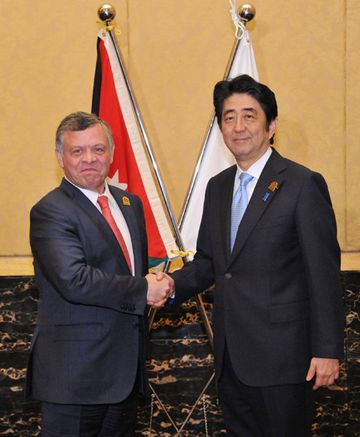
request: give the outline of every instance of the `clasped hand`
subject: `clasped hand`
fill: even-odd
[[[170,276],[163,272],[158,272],[160,273],[154,274],[148,273],[146,277],[148,283],[147,300],[147,304],[156,309],[160,308],[164,306],[168,299],[172,295],[174,288],[174,281]]]

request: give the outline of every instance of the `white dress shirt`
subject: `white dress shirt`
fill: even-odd
[[[247,185],[247,191],[249,203],[254,190],[256,185],[265,166],[272,153],[271,147],[269,147],[265,153],[253,164],[249,168],[246,173],[254,177]],[[240,175],[244,172],[237,164],[237,170],[235,175],[233,195],[234,196],[240,184]]]

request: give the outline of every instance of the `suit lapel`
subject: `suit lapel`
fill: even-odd
[[[279,191],[284,181],[284,176],[282,173],[286,166],[284,159],[274,150],[273,151],[261,174],[249,203],[239,227],[234,247],[229,260],[230,263],[236,258],[256,225]]]
[[[221,191],[221,200],[222,198],[219,214],[219,224],[218,229],[220,229],[219,241],[221,242],[222,248],[224,255],[225,259],[228,260],[230,256],[230,238],[231,216],[231,212],[233,195],[235,174],[237,169],[236,165],[231,168],[223,185],[220,187]]]
[[[126,269],[130,272],[126,261],[120,246],[114,234],[99,210],[96,207],[81,191],[70,183],[64,178],[60,186],[60,187],[69,197],[73,199],[76,204],[94,223],[110,246],[113,248],[114,254],[118,259],[121,266],[122,270]],[[114,193],[112,192],[113,196],[115,197]],[[129,225],[127,218],[126,220]],[[118,204],[118,200],[116,199]],[[135,257],[135,250],[134,255]]]
[[[121,211],[124,217],[128,227],[132,243],[134,256],[134,268],[135,274],[143,271],[142,259],[141,255],[142,249],[142,245],[139,232],[137,225],[137,219],[135,215],[134,207],[131,203],[129,198],[125,192],[119,194],[116,190],[115,192],[109,184],[109,188]]]

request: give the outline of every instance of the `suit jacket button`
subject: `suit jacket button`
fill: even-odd
[[[225,279],[231,279],[232,278],[232,274],[230,272],[226,272],[228,273],[225,273]]]

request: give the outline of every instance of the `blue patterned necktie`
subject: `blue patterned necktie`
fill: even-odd
[[[247,185],[254,178],[249,174],[244,172],[240,174],[240,185],[235,194],[233,200],[232,204],[231,217],[231,225],[230,246],[232,252],[235,241],[239,225],[241,221],[246,209],[248,204]]]

